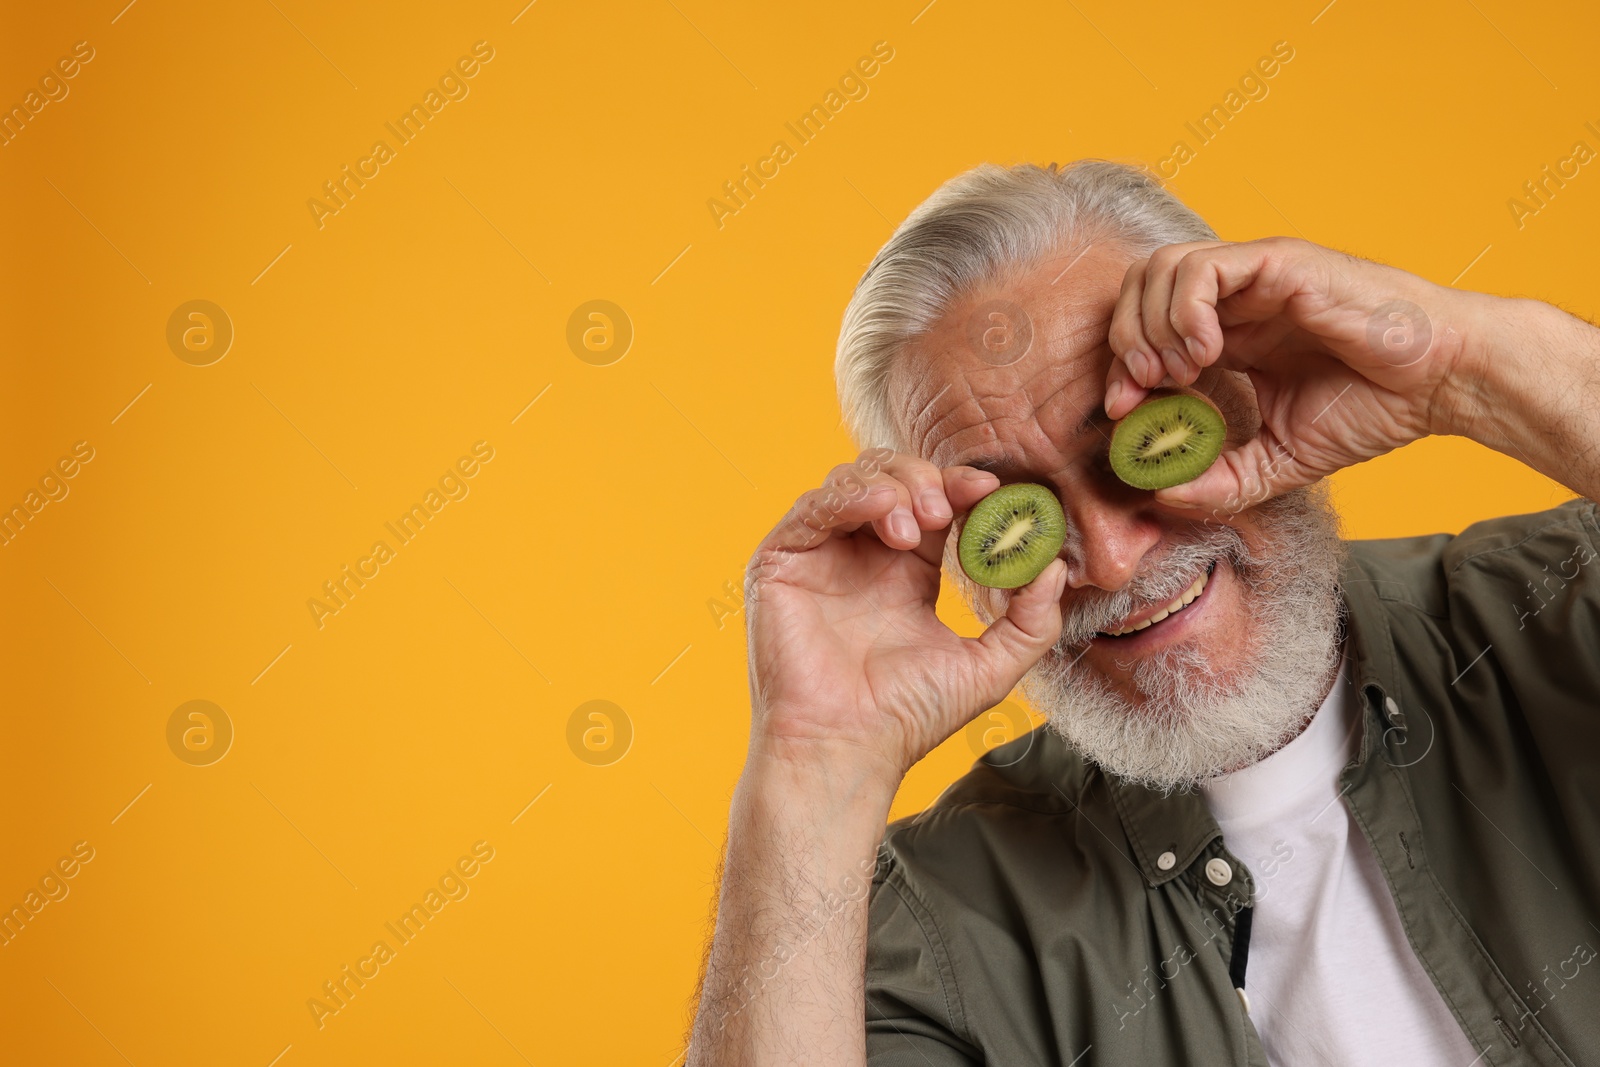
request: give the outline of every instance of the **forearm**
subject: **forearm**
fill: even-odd
[[[800,769],[779,761],[751,759],[735,792],[715,931],[685,1067],[764,1067],[769,1064],[865,1065],[864,982],[868,892],[894,786],[845,769]]]
[[[1452,376],[1436,432],[1465,436],[1525,463],[1582,496],[1600,500],[1600,329],[1541,301],[1478,296],[1472,312],[1458,372]]]

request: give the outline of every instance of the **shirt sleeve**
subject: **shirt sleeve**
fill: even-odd
[[[966,1028],[952,968],[931,915],[896,870],[891,872],[874,886],[870,905],[866,971],[866,1046],[869,1067],[978,1067],[985,1062],[981,1052],[961,1036]]]

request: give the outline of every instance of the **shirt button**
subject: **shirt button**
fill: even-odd
[[[1212,883],[1218,886],[1225,886],[1231,881],[1233,874],[1231,866],[1225,861],[1220,858],[1213,858],[1206,864],[1205,871],[1208,878]]]
[[[1172,869],[1175,866],[1176,860],[1175,854],[1171,851],[1166,851],[1161,853],[1156,862],[1159,869],[1164,871]]]
[[[1240,1000],[1247,1015],[1250,1013],[1250,1002],[1245,990],[1242,988],[1236,988],[1236,992]]]

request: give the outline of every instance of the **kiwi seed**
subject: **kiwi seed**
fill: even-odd
[[[1141,489],[1152,490],[1175,486],[1195,479],[1211,466],[1222,451],[1226,432],[1224,417],[1209,402],[1188,394],[1174,394],[1143,401],[1115,425],[1110,446],[1110,462],[1115,473],[1128,484]]]
[[[1055,494],[1045,486],[1029,483],[1008,484],[984,497],[971,510],[964,523],[958,545],[959,562],[967,575],[980,585],[993,588],[1017,588],[1028,584],[1048,567],[1057,556],[1065,540],[1066,526],[1063,511]]]

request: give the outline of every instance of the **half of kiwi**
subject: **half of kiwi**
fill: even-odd
[[[1110,446],[1110,460],[1113,470],[1125,483],[1141,489],[1154,490],[1175,486],[1196,479],[1217,459],[1223,448],[1227,424],[1218,410],[1206,401],[1189,394],[1173,394],[1150,399],[1137,406],[1115,425]]]
[[[963,570],[978,584],[993,588],[1018,588],[1031,582],[1056,558],[1064,542],[1066,530],[1065,516],[1056,495],[1045,486],[1029,483],[1017,483],[1001,487],[978,502],[967,515],[958,544],[958,557]]]

